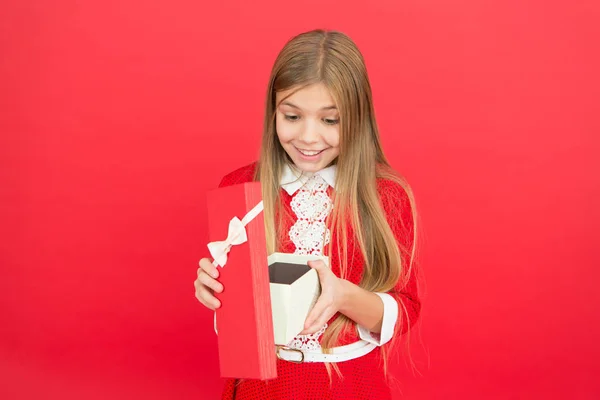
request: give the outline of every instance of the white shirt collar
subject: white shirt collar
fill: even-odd
[[[284,168],[280,183],[282,188],[289,194],[292,195],[308,181],[313,174],[304,172],[303,174],[295,168],[286,165]],[[336,165],[334,164],[319,171],[314,174],[319,175],[332,187],[335,187]]]

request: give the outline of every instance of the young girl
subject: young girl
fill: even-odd
[[[308,263],[318,273],[322,289],[321,295],[306,319],[304,331],[285,347],[276,348],[278,378],[270,381],[246,380],[226,382],[223,399],[391,399],[391,393],[387,380],[387,362],[392,346],[417,320],[420,309],[413,263],[416,233],[414,203],[410,188],[390,167],[383,153],[372,104],[372,94],[363,57],[352,40],[342,33],[317,30],[298,35],[287,43],[275,61],[268,87],[261,153],[258,162],[235,171],[224,177],[219,187],[254,181],[261,181],[268,253],[279,252],[330,256],[330,268],[320,261]],[[214,294],[224,290],[218,279],[218,271],[207,258],[201,260],[195,285],[197,299],[211,310],[221,306]]]

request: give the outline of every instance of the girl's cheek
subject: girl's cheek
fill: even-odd
[[[296,128],[285,123],[285,121],[282,123],[278,124],[277,128],[277,134],[280,140],[285,142],[288,141],[292,140],[295,136],[295,134]]]
[[[339,145],[339,129],[331,129],[324,137],[325,142],[330,146],[334,147],[338,147]]]

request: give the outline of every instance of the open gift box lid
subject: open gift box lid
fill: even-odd
[[[280,345],[286,345],[296,336],[303,331],[306,318],[319,297],[321,291],[317,272],[306,264],[310,260],[322,260],[328,265],[328,256],[300,255],[281,253],[274,253],[268,257],[270,288],[271,303],[275,344]]]
[[[209,192],[207,196],[209,239],[212,248],[231,247],[226,254],[225,263],[219,269],[219,280],[225,289],[220,293],[214,294],[222,302],[215,314],[215,327],[218,332],[218,346],[221,377],[241,379],[272,379],[277,377],[276,361],[271,312],[270,289],[267,265],[267,253],[263,213],[259,211],[262,206],[262,195],[260,182],[251,182],[219,188]],[[240,223],[245,231],[248,240],[232,244],[239,237]],[[221,258],[222,254],[218,254],[212,258]]]

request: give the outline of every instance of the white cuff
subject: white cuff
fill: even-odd
[[[381,346],[391,340],[394,333],[394,328],[398,318],[398,303],[392,296],[386,293],[374,293],[379,296],[383,302],[384,307],[382,325],[380,333],[373,333],[358,324],[357,327],[360,338],[370,343]]]

